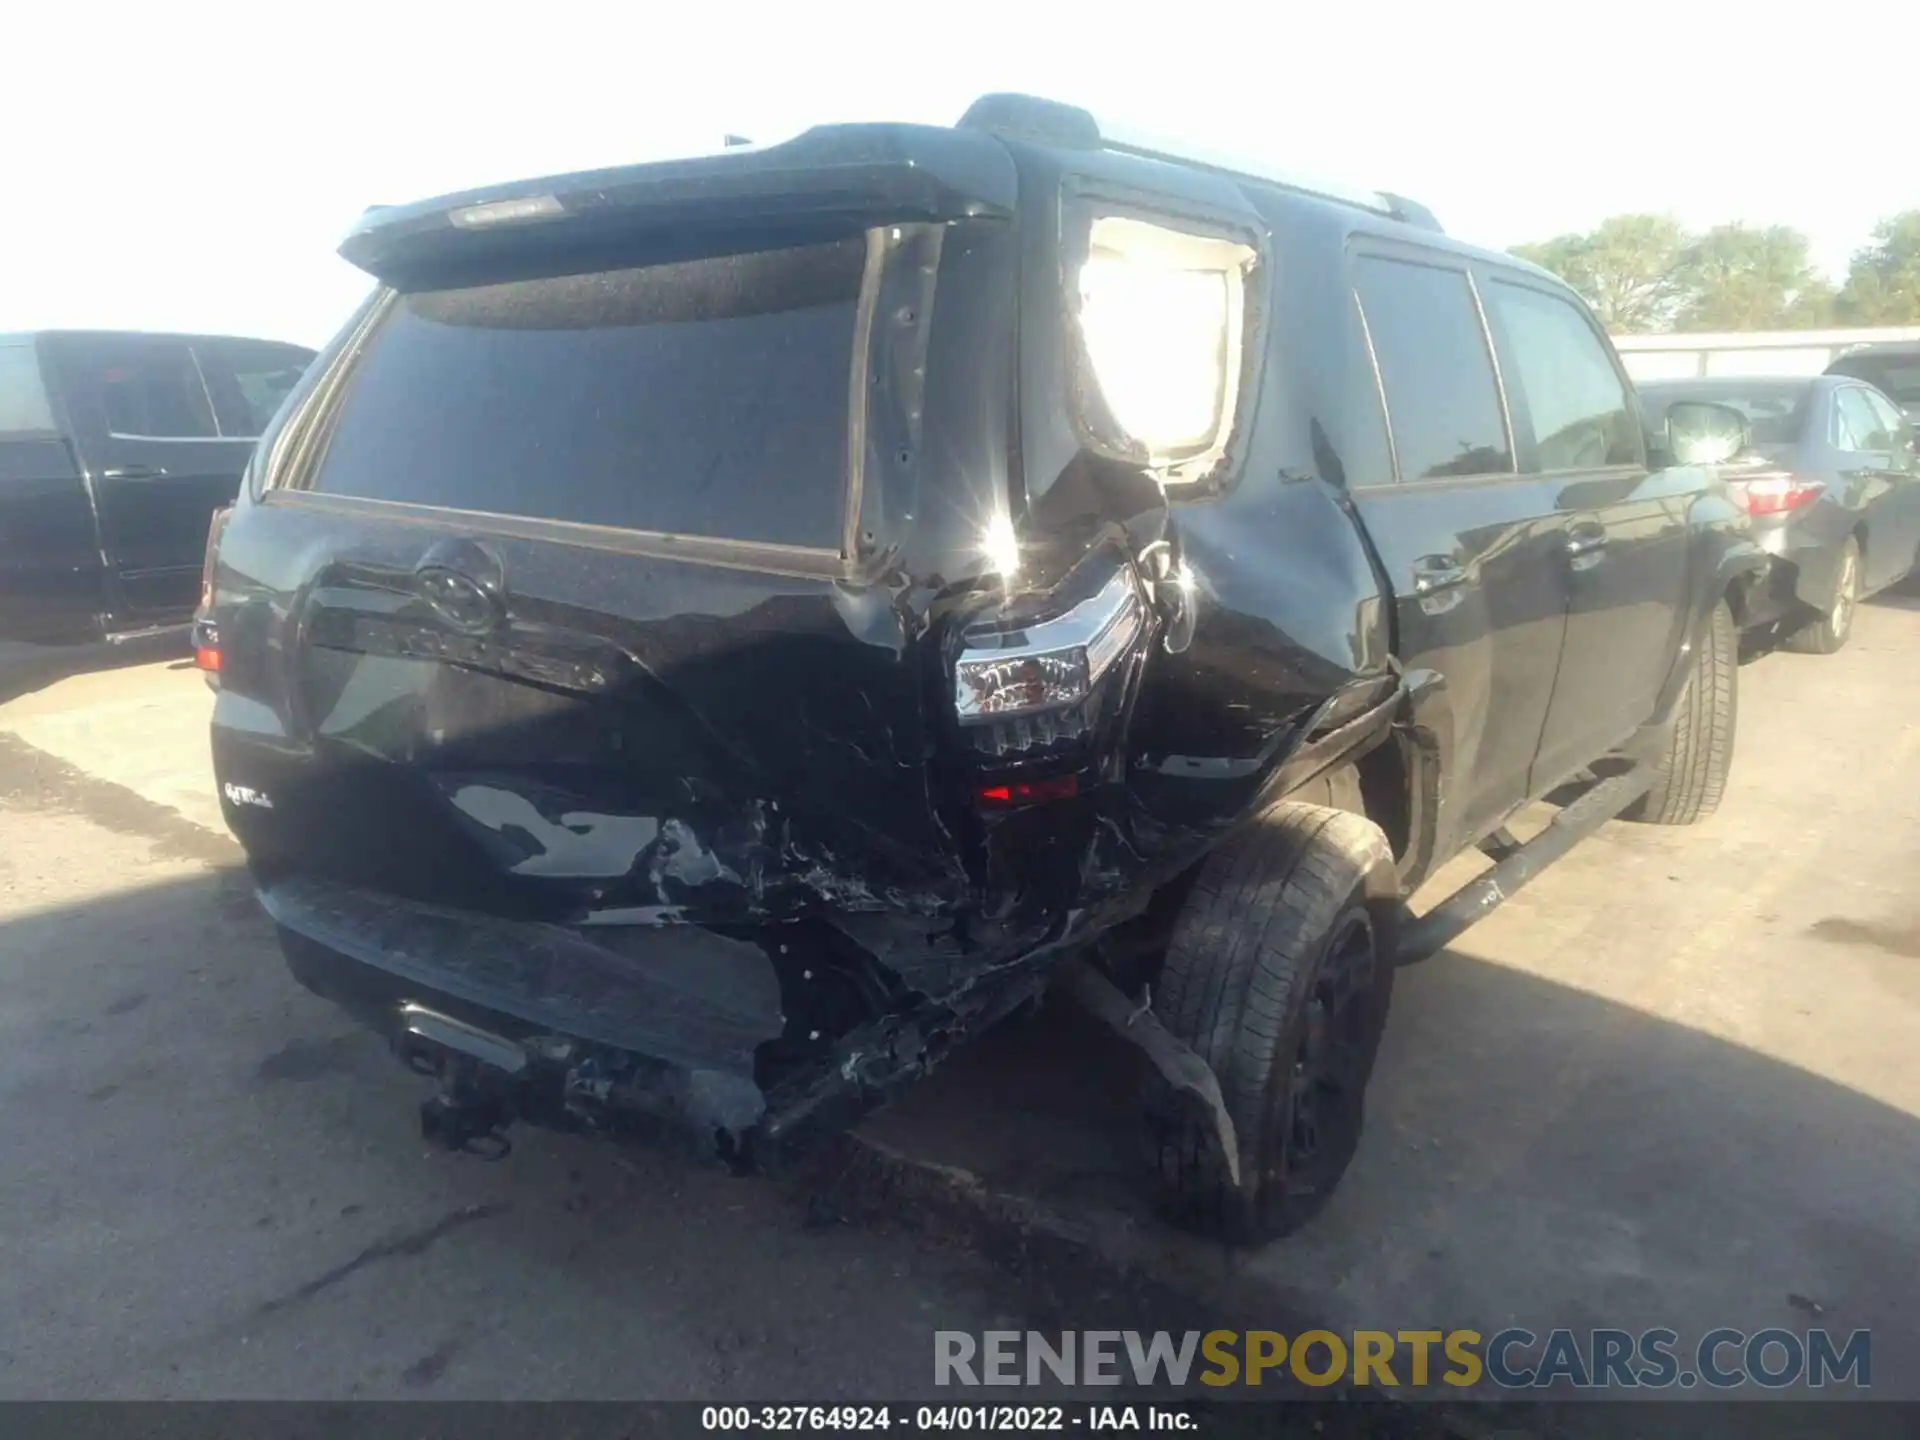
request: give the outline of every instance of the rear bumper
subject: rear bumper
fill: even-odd
[[[1741,608],[1737,619],[1742,630],[1763,630],[1794,617],[1801,609],[1796,592],[1797,567],[1775,557],[1743,591]]]
[[[400,1043],[403,1004],[424,1005],[519,1047],[529,1060],[512,1087],[528,1118],[555,1119],[549,1108],[591,1122],[599,1110],[644,1113],[710,1135],[719,1130],[741,1141],[765,1119],[765,1097],[755,1081],[755,1049],[783,1031],[778,982],[760,949],[687,926],[662,931],[662,963],[643,969],[559,927],[502,920],[395,900],[355,888],[311,879],[289,879],[263,886],[259,897],[280,931],[283,951],[298,981]]]
[[[767,1161],[793,1145],[850,1125],[930,1067],[949,1042],[1006,1012],[1044,982],[1044,974],[1012,976],[960,1016],[951,1008],[906,1003],[841,1035],[822,1035],[814,1017],[791,1018],[800,1000],[784,995],[770,951],[786,954],[785,943],[765,946],[685,924],[627,931],[618,950],[569,928],[420,904],[329,881],[298,877],[268,881],[259,890],[295,979],[387,1037],[415,1069],[470,1074],[477,1063],[511,1118],[570,1128],[675,1134],[732,1163]],[[408,1020],[422,1008],[455,1025],[426,1028],[457,1042],[444,1048]],[[478,1032],[463,1044],[457,1026]]]
[[[1830,605],[1837,578],[1840,543],[1828,544],[1808,534],[1802,526],[1789,522],[1755,527],[1754,541],[1770,557],[1767,572],[1748,594],[1748,613],[1742,617],[1743,628],[1752,628],[1801,618],[1813,611],[1823,611]]]

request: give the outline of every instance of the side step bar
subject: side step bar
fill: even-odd
[[[185,621],[148,626],[132,630],[108,632],[104,634],[100,643],[111,649],[125,649],[151,644],[169,645],[176,644],[184,645],[191,633],[191,623]]]
[[[1496,833],[1496,865],[1419,917],[1406,920],[1399,927],[1394,963],[1401,966],[1417,963],[1442,950],[1592,832],[1621,813],[1649,790],[1655,777],[1650,767],[1643,765],[1599,783],[1561,810],[1539,836],[1518,845],[1503,831]]]

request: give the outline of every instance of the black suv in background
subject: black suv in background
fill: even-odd
[[[178,628],[183,639],[197,599],[211,515],[234,499],[249,452],[315,353],[294,345],[245,338],[124,332],[54,331],[0,335],[0,639],[56,645],[132,639]]]
[[[1336,196],[1123,143],[1078,109],[990,96],[954,128],[836,125],[763,150],[528,182],[372,213],[342,247],[382,288],[315,364],[262,444],[214,556],[211,615],[222,649],[212,745],[223,802],[297,977],[379,1027],[440,1086],[422,1122],[450,1145],[489,1144],[507,1119],[677,1129],[739,1164],[859,1115],[1053,982],[1137,1044],[1161,1077],[1155,1164],[1173,1213],[1249,1239],[1284,1233],[1331,1194],[1351,1154],[1396,963],[1432,952],[1591,827],[1619,812],[1678,825],[1713,811],[1734,737],[1734,622],[1764,561],[1724,493],[1671,452],[1722,460],[1745,440],[1737,413],[1675,405],[1649,453],[1635,394],[1587,308],[1543,270],[1450,240],[1423,208],[1384,194]],[[1488,879],[1411,923],[1401,897],[1475,842],[1500,859]],[[1592,765],[1610,772],[1539,839],[1516,845],[1503,822]]]

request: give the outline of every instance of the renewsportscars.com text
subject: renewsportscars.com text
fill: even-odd
[[[1514,1327],[1485,1336],[1474,1330],[1311,1330],[1290,1336],[1274,1331],[1031,1331],[935,1331],[935,1384],[949,1386],[1114,1385],[1258,1387],[1268,1378],[1322,1387],[1342,1382],[1379,1387],[1474,1386],[1487,1382],[1504,1389],[1603,1389],[1848,1387],[1863,1390],[1871,1386],[1871,1333],[1858,1329],[1841,1338],[1823,1329],[1744,1331],[1729,1327],[1710,1330],[1688,1345],[1672,1329],[1534,1332]]]

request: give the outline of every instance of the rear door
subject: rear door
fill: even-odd
[[[1474,280],[1464,262],[1438,252],[1398,247],[1364,251],[1353,258],[1356,289],[1387,418],[1398,483],[1357,488],[1353,496],[1395,592],[1398,652],[1407,666],[1443,674],[1452,708],[1455,750],[1449,777],[1452,839],[1466,842],[1488,831],[1525,800],[1561,650],[1567,600],[1563,520],[1553,484],[1517,474],[1502,390]]]
[[[1549,494],[1566,527],[1561,552],[1549,560],[1567,576],[1568,614],[1565,642],[1530,791],[1542,793],[1611,749],[1651,717],[1669,675],[1688,618],[1688,515],[1692,483],[1648,472],[1642,430],[1623,374],[1591,317],[1565,295],[1524,275],[1493,271],[1484,292],[1513,411],[1521,465]]]
[[[106,567],[109,627],[121,631],[186,620],[194,609],[210,514],[233,499],[253,441],[249,435],[221,435],[207,384],[190,343],[184,337],[70,333],[47,341],[91,490]]]
[[[0,640],[57,643],[87,640],[104,603],[91,506],[71,447],[61,432],[33,338],[0,340]]]

